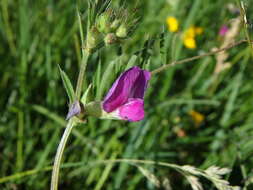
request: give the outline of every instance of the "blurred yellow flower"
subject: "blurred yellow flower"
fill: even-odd
[[[199,35],[203,33],[203,29],[202,27],[198,27],[192,26],[190,27],[184,32],[183,37],[183,42],[186,48],[193,49],[195,49],[197,45],[196,46],[196,41],[195,39],[196,35]]]
[[[192,26],[190,27],[185,31],[184,36],[186,38],[195,38],[196,32],[195,31],[195,27]]]
[[[167,16],[166,23],[167,21],[168,30],[171,32],[177,32],[179,28],[179,24],[177,19],[175,17],[169,16],[168,18]]]
[[[195,38],[191,37],[184,37],[183,42],[186,48],[193,49],[197,48],[196,47],[196,43]]]
[[[189,112],[189,114],[192,118],[196,126],[200,125],[205,118],[206,117],[202,114],[196,111],[192,110]]]

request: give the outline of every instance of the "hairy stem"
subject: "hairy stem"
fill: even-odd
[[[208,56],[216,54],[220,52],[225,51],[241,44],[245,42],[248,42],[246,41],[248,40],[245,39],[241,40],[232,44],[227,46],[228,47],[222,48],[217,50],[202,54],[202,55],[195,56],[181,60],[172,62],[172,63],[164,65],[156,69],[151,72],[152,74],[153,75],[161,72],[165,70],[170,67],[181,64],[192,61]]]
[[[57,151],[54,162],[52,174],[51,183],[51,190],[57,190],[58,188],[59,171],[61,160],[62,160],[63,152],[65,148],[67,140],[70,134],[72,129],[75,125],[72,118],[68,122],[63,135],[61,139],[60,143],[57,149]]]

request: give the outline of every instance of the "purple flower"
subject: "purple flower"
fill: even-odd
[[[104,99],[103,104],[103,108],[105,112],[109,113],[114,112],[119,118],[123,120],[134,121],[141,121],[144,117],[144,94],[147,87],[148,82],[151,76],[151,73],[145,70],[140,69],[140,68],[135,66],[122,73],[119,77],[115,82]]]
[[[228,32],[229,28],[225,25],[224,25],[220,28],[219,33],[220,34],[218,35],[223,36]]]

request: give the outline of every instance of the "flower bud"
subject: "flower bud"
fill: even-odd
[[[110,14],[109,15],[106,11],[105,13],[101,14],[98,19],[97,24],[98,30],[103,33],[107,33],[110,32],[111,28],[110,30],[110,25],[111,21]]]
[[[119,19],[115,19],[112,23],[110,27],[111,27],[111,30],[112,32],[116,31],[119,26],[121,21]]]
[[[126,38],[127,36],[127,28],[125,24],[121,24],[117,30],[116,32],[116,36],[120,38]]]
[[[118,42],[118,38],[117,37],[114,33],[110,33],[106,35],[104,39],[105,44],[108,45],[114,44]]]
[[[87,37],[86,47],[87,51],[91,51],[96,48],[99,44],[103,42],[102,39],[103,41],[103,37],[102,35],[97,29],[94,25],[88,32]]]

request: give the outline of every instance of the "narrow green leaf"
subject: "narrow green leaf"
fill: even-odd
[[[92,84],[90,84],[82,96],[81,101],[81,103],[85,105],[87,102],[87,98],[89,93],[92,86]]]
[[[106,88],[110,83],[111,79],[113,75],[112,75],[114,67],[115,67],[115,63],[117,62],[117,58],[116,60],[110,62],[103,74],[102,76],[101,83],[96,95],[96,100],[100,100],[101,99],[104,92]]]
[[[126,70],[134,66],[134,65],[138,65],[136,64],[138,57],[136,55],[132,55],[130,59],[127,64],[126,68],[124,69]]]
[[[74,90],[70,80],[66,74],[60,67],[59,65],[58,65],[62,80],[66,91],[69,98],[70,103],[73,103],[75,99],[76,99]]]

